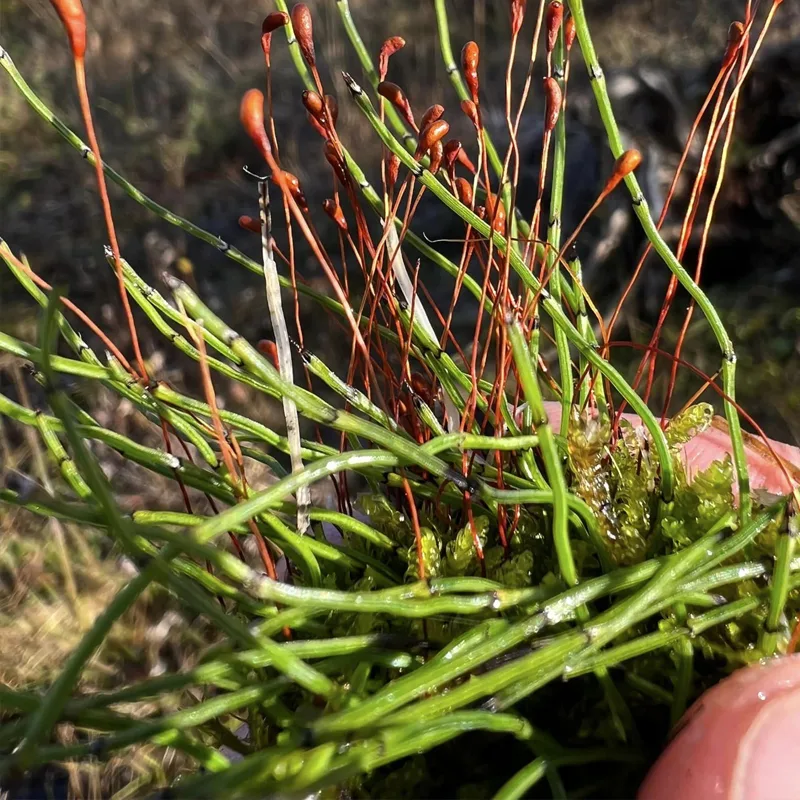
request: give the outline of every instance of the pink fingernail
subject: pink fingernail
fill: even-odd
[[[799,796],[798,767],[800,763],[800,691],[795,690],[766,703],[753,720],[740,745],[732,776],[732,797],[736,800],[782,800]]]
[[[797,778],[800,761],[800,654],[772,660],[740,670],[701,697],[683,718],[680,729],[651,770],[641,787],[638,796],[639,800],[704,800],[711,797],[720,800],[784,800],[800,797],[800,783]]]

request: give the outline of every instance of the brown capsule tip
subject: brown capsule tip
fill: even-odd
[[[267,62],[269,64],[272,37],[272,33],[279,28],[285,26],[289,21],[289,15],[283,12],[273,12],[265,17],[262,23],[261,45]]]
[[[328,139],[328,132],[324,126],[324,125],[319,122],[317,118],[312,115],[311,113],[307,113],[307,119],[309,123],[315,130],[323,139]]]
[[[461,103],[461,108],[464,113],[469,119],[477,131],[480,127],[480,122],[477,108],[474,102],[470,100],[463,100]]]
[[[388,73],[388,66],[389,58],[405,46],[406,42],[402,37],[394,36],[386,40],[382,45],[379,53],[378,66],[379,80],[383,81]]]
[[[423,374],[416,372],[411,374],[410,385],[413,391],[421,397],[425,402],[429,402],[431,397],[431,391],[432,387],[430,382]]]
[[[480,57],[480,52],[478,44],[474,41],[469,41],[463,46],[461,55],[462,61],[462,65],[466,71],[467,70],[472,71],[477,70]]]
[[[60,18],[68,36],[71,50],[74,59],[84,59],[86,48],[86,19],[81,0],[51,0],[52,5]]]
[[[517,36],[522,26],[524,19],[526,3],[526,0],[512,0],[511,5],[511,28],[513,36]]]
[[[325,106],[323,100],[317,92],[312,90],[305,90],[302,95],[302,101],[304,106],[309,113],[319,121],[324,119]]]
[[[551,53],[555,47],[559,31],[561,27],[563,19],[563,4],[558,0],[554,0],[548,5],[546,18],[547,53]]]
[[[564,25],[565,29],[565,43],[567,52],[570,51],[574,43],[576,36],[576,31],[575,22],[572,14],[568,15]]]
[[[506,213],[505,208],[498,196],[490,192],[487,192],[485,203],[485,209],[486,215],[494,231],[501,233],[505,232]]]
[[[727,45],[723,60],[723,68],[726,68],[732,64],[741,45],[745,31],[745,27],[742,22],[734,21],[729,27]]]
[[[618,175],[620,178],[624,178],[638,168],[642,161],[642,155],[637,149],[629,149],[622,153],[616,161],[614,169],[614,175]]]
[[[740,21],[735,21],[730,24],[728,32],[728,41],[738,43],[742,40],[745,32],[745,25]]]
[[[276,185],[281,186],[281,177],[298,206],[306,213],[308,209],[305,196],[300,185],[299,179],[293,174],[284,170],[277,170],[272,173],[271,179]]]
[[[326,112],[329,120],[334,128],[338,120],[338,101],[333,95],[325,95],[324,99]]]
[[[269,358],[276,370],[280,370],[279,363],[279,359],[277,345],[273,341],[266,339],[260,339],[257,344],[257,348],[261,354]]]
[[[478,104],[479,90],[478,68],[480,57],[480,51],[477,43],[473,41],[469,41],[463,46],[461,55],[462,67],[467,85],[473,102]]]
[[[348,185],[348,174],[342,157],[336,146],[332,141],[328,140],[325,145],[324,150],[325,157],[333,169],[340,182],[344,185]]]
[[[438,119],[430,123],[421,131],[415,156],[417,158],[426,153],[449,132],[450,125],[443,119]]]
[[[438,104],[434,104],[427,109],[420,122],[420,128],[423,129],[430,123],[441,118],[444,112],[444,107]]]
[[[329,198],[323,201],[323,208],[326,213],[344,233],[349,229],[341,207],[335,199]]]
[[[238,222],[239,226],[245,230],[255,233],[260,233],[261,231],[260,223],[258,221],[247,215],[243,215],[239,217]]]
[[[263,108],[264,104],[264,95],[259,89],[251,89],[244,94],[240,107],[240,120],[245,130],[266,161],[271,150],[264,126]]]
[[[405,119],[412,127],[416,128],[416,126],[411,109],[410,104],[403,91],[398,85],[388,81],[382,81],[377,85],[377,90],[380,95],[391,102],[401,113]]]
[[[294,33],[304,59],[309,67],[315,67],[315,51],[313,39],[313,26],[311,14],[307,5],[303,3],[298,3],[293,8],[291,12],[291,17]]]
[[[462,149],[462,145],[460,141],[452,139],[444,144],[443,151],[445,164],[448,170],[452,169],[455,162],[457,160]]]
[[[433,174],[436,174],[440,169],[444,156],[444,149],[441,140],[439,140],[433,143],[429,151],[430,157],[429,171]]]
[[[466,151],[462,148],[458,153],[457,160],[468,170],[474,174],[476,171],[475,165],[472,162],[466,153]]]
[[[386,182],[389,187],[394,186],[398,178],[399,173],[400,161],[399,157],[395,153],[391,153],[387,160]]]
[[[291,191],[296,191],[299,187],[299,181],[297,177],[288,171],[282,170],[275,170],[270,177],[272,182],[277,186],[281,186],[281,177],[290,190]]]
[[[269,34],[281,27],[285,26],[289,21],[289,16],[284,12],[274,12],[267,15],[262,22],[262,35]]]
[[[473,194],[472,185],[465,179],[460,177],[455,180],[456,193],[461,203],[468,207],[472,208]]]
[[[377,87],[377,92],[383,97],[396,105],[406,102],[405,94],[401,88],[395,83],[388,81],[381,81]]]
[[[622,153],[617,159],[611,176],[608,180],[604,189],[601,195],[606,195],[613,191],[620,182],[637,168],[641,164],[642,156],[638,150],[634,149],[630,149]]]
[[[545,132],[551,132],[555,127],[559,118],[562,102],[562,92],[558,83],[553,77],[546,77],[544,80],[544,91],[546,103],[545,116]]]

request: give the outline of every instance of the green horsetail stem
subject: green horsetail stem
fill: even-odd
[[[751,516],[752,504],[748,468],[739,416],[735,403],[736,393],[736,356],[733,344],[714,305],[677,259],[662,237],[654,222],[635,175],[631,173],[623,179],[632,197],[634,211],[648,240],[669,269],[702,311],[719,345],[722,355],[722,369],[725,413],[729,428],[733,456],[739,487],[739,499],[740,519],[744,522]],[[573,17],[582,55],[588,71],[597,106],[603,123],[610,148],[615,158],[619,157],[624,149],[607,90],[604,76],[599,64],[587,22],[582,0],[570,0],[569,6]]]
[[[553,540],[562,577],[568,586],[574,586],[580,581],[569,541],[568,524],[568,491],[562,463],[555,442],[553,431],[546,414],[534,362],[519,321],[515,316],[509,313],[505,321],[514,360],[526,400],[531,413],[534,429],[539,437],[548,481],[553,492]]]
[[[550,280],[549,287],[555,302],[560,305],[562,301],[561,265],[557,257],[560,250],[565,169],[566,165],[566,118],[565,109],[561,107],[554,133],[555,146],[553,160],[550,207],[547,231],[547,248],[546,273]],[[573,372],[568,340],[563,328],[556,326],[555,333],[556,348],[559,364],[562,412],[560,426],[561,437],[567,437],[571,416],[574,393]],[[566,91],[565,76],[565,55],[564,30],[562,25],[559,30],[555,48],[552,55],[553,62],[556,66],[555,79],[564,97]],[[579,326],[578,332],[585,335]]]

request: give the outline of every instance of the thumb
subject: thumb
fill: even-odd
[[[692,706],[679,724],[677,733],[646,778],[639,792],[639,800],[699,800],[717,798],[724,800],[784,800],[800,796],[798,769],[800,762],[800,654],[769,660],[740,670],[707,692]]]

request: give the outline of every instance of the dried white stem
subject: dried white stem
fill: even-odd
[[[287,382],[294,383],[291,346],[282,305],[277,269],[272,249],[271,228],[271,219],[267,181],[259,181],[259,208],[261,231],[262,252],[267,301],[278,354],[278,365],[281,376]],[[292,471],[296,472],[303,469],[299,422],[296,404],[285,396],[282,401],[287,431]],[[304,534],[309,528],[310,489],[306,485],[297,490],[297,529]]]

